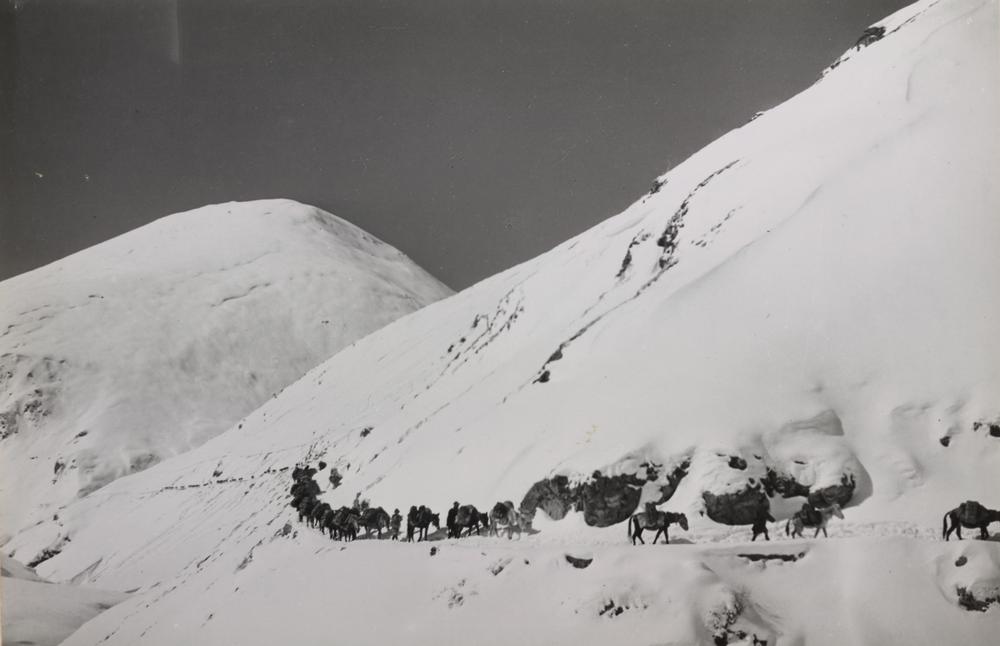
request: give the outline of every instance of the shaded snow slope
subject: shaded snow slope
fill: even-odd
[[[0,494],[3,532],[12,532],[35,517],[51,517],[58,506],[120,477],[192,448],[230,426],[289,383],[348,344],[394,320],[450,293],[446,288],[397,251],[342,220],[317,209],[284,199],[210,206],[170,216],[42,268],[0,283]]]
[[[0,581],[0,618],[2,622],[2,643],[11,645],[54,646],[61,643],[83,624],[128,597],[124,593],[103,591],[80,587],[71,583],[54,584],[43,580],[29,568],[3,555],[2,560],[3,577]]]
[[[0,553],[0,575],[7,577],[38,582],[44,582],[44,580],[35,573],[33,569],[28,567],[4,554]]]
[[[650,621],[671,618],[654,643],[711,643],[707,627],[734,596],[759,634],[784,634],[789,644],[885,643],[925,634],[919,626],[953,626],[957,640],[978,641],[997,620],[997,609],[973,615],[957,605],[960,585],[989,593],[998,579],[996,543],[957,547],[935,543],[944,511],[971,497],[1000,509],[1000,253],[1000,157],[997,4],[983,0],[920,2],[884,21],[885,37],[846,56],[813,87],[707,147],[657,181],[656,189],[617,216],[537,258],[399,320],[345,349],[226,432],[184,455],[107,486],[8,543],[22,560],[42,557],[41,574],[140,593],[76,634],[71,643],[205,643],[236,632],[247,643],[270,643],[276,615],[296,627],[318,626],[305,643],[319,643],[357,607],[339,598],[377,601],[398,624],[391,629],[427,640],[447,617],[457,627],[492,626],[480,643],[563,643],[544,623],[544,611],[587,615],[576,643],[592,628],[601,584],[658,611],[614,630],[618,643],[653,643]],[[647,552],[619,552],[625,527],[589,528],[576,513],[554,523],[540,510],[525,560],[547,564],[501,594],[477,587],[481,610],[449,609],[447,600],[486,574],[462,575],[479,550],[431,575],[391,545],[335,547],[311,531],[301,544],[287,494],[292,464],[323,458],[329,465],[317,476],[331,505],[349,504],[357,493],[389,509],[424,503],[441,512],[455,499],[487,508],[499,499],[522,502],[534,483],[557,475],[596,486],[599,511],[652,499],[691,518],[690,541],[735,542],[748,540],[750,531],[713,522],[709,502],[756,491],[780,520],[801,504],[803,491],[846,493],[850,503],[830,534],[840,538],[806,556],[799,569],[767,568],[760,578],[713,568],[718,548],[656,547],[675,568],[653,577]],[[593,575],[555,572],[553,544],[589,548],[600,561]],[[326,477],[333,467],[343,475],[341,487],[330,491]],[[344,643],[375,643],[380,634],[351,635]],[[893,588],[907,591],[914,607],[901,608]],[[881,562],[893,565],[870,581],[864,576]],[[973,549],[964,566],[953,565],[960,549]],[[761,480],[780,484],[788,496],[763,488]],[[597,485],[619,475],[612,492]],[[856,626],[846,639],[834,626]],[[316,585],[316,599],[296,595]],[[502,558],[493,542],[487,558]]]

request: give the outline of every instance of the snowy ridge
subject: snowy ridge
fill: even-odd
[[[996,634],[998,610],[971,612],[960,605],[960,590],[1000,596],[1000,547],[995,542],[937,543],[943,513],[969,497],[1000,509],[1000,441],[990,429],[1000,421],[1000,260],[993,241],[1000,239],[1000,163],[997,4],[983,0],[921,2],[882,22],[888,35],[854,52],[814,86],[707,147],[657,180],[656,189],[620,214],[530,261],[390,324],[334,356],[232,428],[195,450],[107,486],[7,543],[24,560],[60,545],[38,568],[42,575],[139,593],[75,633],[68,644],[328,642],[333,634],[347,643],[685,643],[751,643],[751,634],[778,644],[981,642]],[[576,485],[621,477],[613,493],[634,503],[664,499],[661,507],[689,515],[690,532],[671,529],[676,548],[631,548],[622,523],[593,528],[586,509],[555,521],[538,511],[534,535],[516,543],[483,538],[440,542],[437,556],[421,545],[337,544],[298,524],[287,504],[292,465],[323,460],[323,499],[336,507],[362,496],[390,510],[423,503],[442,513],[453,499],[487,508],[500,499],[523,503],[534,484],[561,475]],[[811,493],[839,488],[847,492],[846,520],[832,523],[830,541],[785,540],[749,545],[749,529],[712,521],[709,500],[756,490],[781,522]],[[392,620],[374,629],[356,618],[375,604]],[[565,554],[594,559],[584,571],[566,563]],[[333,490],[325,478],[334,467],[344,480]],[[904,605],[895,592],[913,591]]]
[[[37,270],[0,283],[0,438],[4,532],[12,532],[30,522],[29,514],[50,518],[60,505],[122,476],[194,447],[238,421],[274,393],[341,348],[398,317],[450,293],[447,289],[394,249],[329,213],[285,199],[209,206],[168,217]]]

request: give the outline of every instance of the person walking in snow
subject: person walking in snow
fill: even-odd
[[[449,538],[458,538],[458,530],[456,520],[457,513],[459,508],[459,503],[456,501],[447,513],[446,521],[446,525]]]
[[[752,524],[752,537],[751,542],[755,541],[758,536],[762,534],[767,542],[770,540],[767,526],[767,522],[775,522],[775,518],[766,510],[759,511]]]
[[[406,542],[413,542],[414,536],[416,529],[416,524],[418,513],[416,506],[411,506],[407,518],[407,533]]]
[[[390,518],[390,536],[391,540],[398,540],[402,521],[402,517],[398,508],[396,508]]]

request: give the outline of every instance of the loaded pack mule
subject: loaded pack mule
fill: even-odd
[[[514,532],[516,532],[520,538],[524,530],[529,529],[527,519],[515,506],[512,501],[497,502],[491,510],[489,514],[489,534],[499,536],[501,530],[506,528],[508,540],[512,538]]]
[[[823,532],[824,537],[828,537],[826,526],[833,516],[843,520],[844,516],[839,505],[835,503],[827,507],[821,508],[814,507],[806,502],[802,508],[793,515],[786,523],[786,535],[793,537],[802,537],[804,527],[816,527],[814,538],[818,537],[819,533]]]
[[[479,536],[481,529],[488,529],[489,525],[489,518],[488,514],[482,513],[473,505],[462,505],[457,509],[454,520],[454,525],[451,529],[454,533],[454,538],[461,538],[464,530],[466,536],[471,536],[473,529]]]
[[[980,532],[980,539],[989,539],[988,525],[994,522],[1000,522],[1000,511],[989,509],[977,501],[970,500],[962,503],[957,507],[945,513],[943,520],[943,538],[948,541],[952,532],[956,533],[958,540],[962,539],[961,531],[963,527],[970,529],[978,528]]]
[[[372,532],[377,530],[377,538],[381,539],[383,530],[389,531],[390,527],[390,515],[381,507],[369,508],[363,510],[358,524],[365,529],[365,538],[371,538]]]
[[[638,541],[645,545],[642,535],[645,530],[656,530],[653,541],[654,545],[662,533],[666,544],[669,544],[668,528],[672,524],[678,524],[683,530],[688,530],[688,521],[685,514],[666,511],[660,511],[651,503],[646,503],[646,511],[637,513],[631,516],[628,523],[628,533],[633,545]]]
[[[431,510],[422,504],[419,508],[412,506],[407,515],[407,542],[420,541],[426,540],[428,533],[429,527],[432,523],[437,531],[440,527],[440,518],[439,514],[431,512]]]

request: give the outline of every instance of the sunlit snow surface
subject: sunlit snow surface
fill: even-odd
[[[235,423],[281,389],[342,348],[391,321],[451,292],[396,250],[330,214],[286,199],[210,206],[168,217],[42,268],[0,283],[0,404],[0,515],[3,535],[21,528],[34,518],[50,518],[61,505],[108,482],[199,445]]]
[[[885,20],[886,37],[849,55],[812,88],[715,142],[661,178],[663,185],[622,213],[546,254],[395,322],[336,355],[232,428],[196,450],[111,484],[7,543],[25,560],[56,544],[62,552],[38,566],[43,575],[138,593],[80,629],[67,643],[542,644],[711,644],[719,624],[779,644],[989,643],[1000,632],[1000,606],[983,613],[966,611],[956,601],[959,586],[988,595],[1000,585],[1000,544],[939,541],[942,514],[969,497],[1000,509],[1000,440],[974,424],[1000,416],[1000,186],[998,5],[984,0],[923,1]],[[292,464],[322,458],[344,475],[343,485],[323,498],[337,507],[359,494],[389,509],[424,503],[441,512],[455,499],[487,508],[499,499],[520,500],[532,483],[558,472],[582,480],[597,468],[607,474],[690,459],[689,473],[664,508],[689,514],[691,531],[672,530],[676,545],[630,547],[624,525],[590,529],[576,513],[559,522],[538,517],[537,534],[519,541],[479,538],[412,546],[370,542],[339,545],[298,524],[286,502]],[[703,517],[702,493],[736,491],[765,473],[765,465],[780,468],[805,484],[823,487],[849,472],[859,483],[845,520],[833,520],[830,540],[788,540],[779,521],[768,544],[748,544],[749,528],[721,526]],[[796,561],[740,558],[742,553],[795,555]],[[582,571],[565,562],[565,553],[595,559]],[[782,521],[795,506],[775,498],[773,512]],[[733,455],[747,461],[745,470],[728,466]]]

